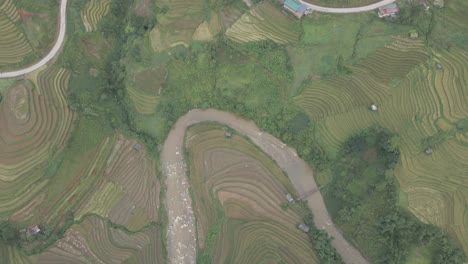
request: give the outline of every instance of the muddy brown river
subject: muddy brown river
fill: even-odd
[[[198,123],[209,121],[217,122],[231,127],[251,140],[273,159],[288,176],[298,193],[301,194],[317,187],[311,167],[297,155],[296,151],[273,136],[260,130],[253,122],[231,113],[213,109],[204,110],[194,109],[177,120],[163,146],[161,157],[162,171],[166,180],[165,184],[167,189],[166,196],[166,205],[168,212],[167,243],[168,257],[171,264],[191,264],[196,262],[196,242],[195,219],[192,207],[192,203],[189,193],[189,186],[183,154],[185,132],[189,126]],[[325,229],[330,236],[334,237],[332,243],[345,262],[351,264],[360,264],[369,263],[360,253],[357,249],[347,242],[340,232],[334,225],[325,206],[323,198],[320,192],[316,192],[307,197],[307,203],[314,215],[314,221],[317,227]]]

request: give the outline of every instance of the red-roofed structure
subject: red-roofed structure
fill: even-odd
[[[378,13],[379,17],[393,16],[397,14],[400,10],[396,4],[392,3],[393,4],[386,5],[379,8],[379,12]]]

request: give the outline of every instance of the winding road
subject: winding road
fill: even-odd
[[[67,0],[61,0],[60,9],[59,33],[55,43],[53,47],[48,54],[44,57],[38,62],[32,65],[22,69],[13,71],[4,72],[0,72],[0,78],[8,78],[20,76],[34,71],[43,66],[47,63],[52,60],[59,51],[64,41],[66,33],[66,12]]]
[[[302,0],[298,0],[300,2],[308,8],[310,8],[315,11],[327,13],[342,13],[340,14],[349,13],[356,13],[370,11],[374,10],[382,6],[395,2],[397,0],[383,0],[369,5],[357,7],[345,8],[341,8],[325,7],[312,4]]]
[[[275,160],[281,169],[286,172],[289,178],[299,194],[317,187],[314,179],[312,170],[308,164],[297,155],[296,151],[270,134],[261,131],[253,122],[231,113],[213,109],[204,110],[194,109],[178,119],[170,132],[161,152],[161,163],[167,189],[166,196],[166,205],[168,209],[169,224],[166,237],[168,254],[171,263],[192,264],[196,262],[196,247],[195,220],[190,196],[188,179],[186,173],[186,166],[184,158],[184,141],[186,129],[191,125],[208,121],[220,123],[231,127],[251,140],[274,160]],[[307,198],[307,202],[314,215],[314,221],[317,227],[325,229],[334,239],[332,243],[347,264],[367,264],[368,262],[357,249],[350,245],[334,225],[329,215],[320,192],[316,192]]]

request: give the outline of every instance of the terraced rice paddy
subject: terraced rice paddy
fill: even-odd
[[[80,222],[67,231],[64,237],[38,257],[38,262],[47,262],[60,261],[68,263],[80,263],[84,262],[103,263],[162,263],[164,249],[161,240],[160,227],[156,225],[158,218],[160,187],[158,179],[155,174],[155,162],[146,158],[145,149],[134,140],[130,140],[119,134],[104,139],[92,158],[93,162],[88,165],[85,172],[79,175],[79,181],[74,182],[61,201],[53,208],[53,212],[75,211],[75,219]],[[96,177],[99,173],[103,177]]]
[[[460,241],[468,253],[468,222],[466,168],[468,153],[467,132],[456,128],[456,123],[468,115],[468,91],[466,86],[468,75],[466,64],[468,53],[455,48],[450,51],[431,51],[433,58],[428,61],[428,55],[417,41],[399,39],[392,44],[378,50],[352,68],[353,74],[313,82],[296,98],[297,102],[317,123],[317,138],[332,153],[336,153],[340,145],[345,139],[361,130],[373,125],[384,126],[400,135],[401,161],[395,170],[400,183],[403,196],[402,203],[406,202],[409,209],[422,221],[432,223],[444,228]],[[454,136],[433,146],[434,152],[431,156],[424,154],[422,140],[441,131],[452,131]],[[376,113],[368,109],[373,102],[380,108]],[[437,61],[443,65],[443,69],[437,70],[434,65]]]
[[[26,56],[32,53],[32,48],[25,35],[18,27],[17,23],[20,18],[18,14],[13,0],[5,0],[0,3],[0,36],[2,36],[0,40],[0,67],[12,64],[18,63],[24,60]]]
[[[190,128],[187,132],[186,143],[190,166],[190,181],[193,197],[195,214],[197,218],[197,229],[199,253],[199,260],[211,259],[212,263],[319,263],[312,246],[306,235],[296,227],[301,221],[302,213],[299,207],[291,206],[288,210],[283,210],[280,205],[285,202],[285,193],[295,193],[289,180],[271,159],[263,153],[254,145],[242,137],[234,135],[230,138],[225,138],[225,129],[219,125],[207,124],[201,124]]]
[[[97,26],[99,22],[102,18],[104,16],[108,13],[110,6],[110,4],[111,0],[88,0],[88,1],[85,5],[81,13],[81,15],[86,32],[91,32],[97,30]]]
[[[10,215],[13,219],[25,221],[32,217],[31,212],[44,196],[38,194],[47,185],[48,179],[41,178],[46,161],[62,148],[72,126],[73,114],[68,108],[65,98],[69,75],[67,71],[63,69],[53,67],[40,72],[37,78],[37,86],[28,80],[19,82],[9,89],[4,102],[1,106],[0,113],[0,179],[1,183],[0,202],[0,216]]]
[[[137,230],[141,228],[149,222],[158,220],[157,213],[159,206],[159,183],[155,173],[154,161],[149,160],[145,157],[145,153],[144,149],[137,150],[141,147],[135,140],[129,140],[120,135],[110,155],[106,162],[106,168],[104,172],[105,179],[100,185],[99,191],[95,193],[93,197],[80,213],[83,214],[93,212],[110,219],[112,222],[126,226],[129,230]]]
[[[157,227],[149,227],[133,234],[120,229],[113,228],[104,220],[94,217],[89,217],[81,223],[74,226],[68,230],[63,239],[43,253],[37,259],[37,263],[140,263],[163,263],[162,254],[162,248],[159,242],[160,235]]]
[[[232,40],[238,42],[248,42],[253,41],[268,40],[268,39],[280,44],[297,43],[301,33],[301,29],[298,21],[291,16],[286,14],[280,9],[267,1],[265,1],[254,6],[249,12],[245,14],[230,27],[226,31],[226,36]]]
[[[159,95],[162,89],[162,84],[166,81],[167,73],[166,69],[163,67],[156,69],[149,69],[136,74],[134,78],[133,84],[128,86],[127,90],[131,100],[133,101],[135,108],[139,113],[144,114],[151,114],[156,111],[156,107],[159,101]]]
[[[217,12],[210,10],[211,6],[207,6],[206,2],[202,0],[187,1],[185,0],[162,0],[156,1],[156,5],[160,8],[168,7],[168,11],[164,14],[157,14],[158,24],[152,31],[150,35],[152,48],[156,51],[161,51],[174,46],[181,45],[188,46],[194,40],[209,40],[222,29],[220,20]],[[211,5],[216,5],[216,0]]]

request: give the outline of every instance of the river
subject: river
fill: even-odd
[[[252,122],[232,113],[211,109],[204,110],[194,109],[178,119],[169,134],[163,146],[161,156],[162,171],[165,177],[166,193],[166,206],[168,210],[167,247],[170,263],[191,264],[196,262],[196,243],[195,220],[189,190],[189,183],[186,173],[186,166],[183,155],[184,141],[186,129],[191,125],[202,122],[211,121],[229,126],[250,139],[272,158],[287,175],[299,194],[306,192],[317,187],[311,167],[297,155],[296,151],[270,134],[263,132]],[[306,198],[309,207],[314,215],[314,221],[317,227],[325,229],[328,234],[334,238],[332,243],[345,262],[351,264],[362,264],[369,263],[360,253],[360,252],[347,241],[333,223],[328,213],[321,192],[316,192]]]

